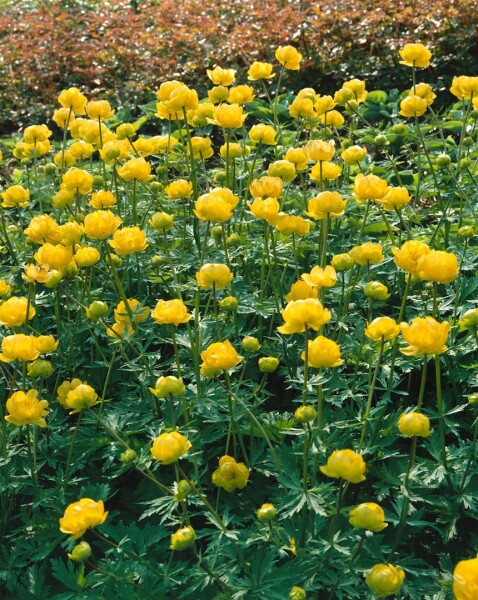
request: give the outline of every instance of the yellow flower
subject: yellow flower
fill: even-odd
[[[478,557],[461,561],[457,563],[453,573],[453,592],[456,600],[476,600],[478,591]]]
[[[52,119],[57,125],[58,127],[63,128],[68,125],[74,120],[75,116],[74,111],[67,108],[61,107],[63,108],[56,109],[53,114]]]
[[[139,323],[144,321],[150,314],[150,308],[147,306],[142,306],[138,300],[134,299],[128,299],[128,305],[132,314],[134,322]],[[119,322],[130,322],[130,319],[128,311],[125,305],[124,301],[120,301],[114,310],[115,320]]]
[[[268,223],[272,225],[280,209],[280,205],[277,199],[272,197],[264,198],[256,197],[253,202],[249,204],[250,211],[256,218],[260,219],[264,219]]]
[[[115,205],[118,201],[112,192],[104,190],[101,190],[92,194],[90,203],[89,204],[92,208],[97,209],[101,209],[108,208]]]
[[[376,201],[382,198],[387,194],[388,188],[387,182],[377,176],[372,174],[365,176],[360,172],[356,177],[354,182],[353,189],[354,197],[358,202],[362,203],[368,200],[372,200]]]
[[[214,152],[212,148],[212,140],[208,137],[195,137],[191,138],[192,152],[193,158],[204,160],[209,158],[213,156]]]
[[[430,85],[426,83],[418,83],[409,91],[409,95],[416,95],[426,100],[427,104],[431,105],[436,97],[436,95]]]
[[[378,317],[368,324],[365,330],[366,336],[373,341],[378,342],[391,340],[397,337],[400,332],[400,327],[394,320],[389,317]]]
[[[279,46],[275,52],[275,56],[279,63],[287,69],[292,70],[299,70],[302,56],[293,46],[288,45],[286,46]]]
[[[15,185],[10,187],[1,193],[3,201],[1,205],[5,208],[9,208],[20,207],[24,208],[28,206],[30,198],[30,194],[29,190],[24,188],[20,185]]]
[[[232,492],[236,489],[242,489],[246,486],[249,476],[249,469],[242,463],[237,463],[233,457],[224,454],[219,461],[219,468],[215,470],[212,476],[212,480],[213,484],[224,489],[228,492]]]
[[[74,166],[77,160],[75,156],[68,150],[64,152],[60,151],[55,154],[53,160],[55,164],[59,167],[63,166],[64,167],[70,167]]]
[[[344,362],[341,358],[340,346],[333,341],[323,336],[319,336],[314,340],[308,340],[308,365],[315,368],[328,367],[338,367]],[[306,353],[302,352],[301,356],[302,360],[306,361]]]
[[[341,154],[341,157],[345,164],[350,166],[359,163],[363,161],[367,155],[367,149],[357,145],[353,145],[344,150]]]
[[[75,87],[71,87],[68,89],[62,90],[58,98],[58,101],[63,108],[70,109],[72,110],[72,112],[78,115],[85,114],[85,109],[87,102],[87,98]]]
[[[151,173],[151,166],[144,158],[140,157],[141,158],[133,158],[126,162],[122,167],[118,169],[118,175],[123,179],[127,181],[136,180],[149,181]]]
[[[286,182],[290,182],[294,180],[296,176],[296,168],[294,164],[286,160],[280,160],[274,162],[270,164],[267,171],[269,176],[282,178],[281,179]]]
[[[61,532],[70,535],[69,540],[75,540],[82,536],[88,528],[92,528],[104,523],[109,513],[104,511],[104,505],[101,500],[97,502],[89,498],[83,498],[78,501],[71,504],[65,509],[64,516],[59,521]]]
[[[221,104],[215,108],[211,122],[223,128],[230,129],[234,129],[242,127],[247,115],[243,111],[243,107],[238,104]]]
[[[23,135],[24,139],[27,144],[37,144],[45,141],[54,133],[44,124],[39,125],[34,125],[27,127],[24,131]]]
[[[412,320],[411,324],[401,323],[401,332],[409,346],[400,350],[402,353],[409,356],[428,354],[436,355],[445,352],[447,348],[446,344],[451,327],[447,322],[438,323],[433,317],[428,316],[424,318],[418,317]]]
[[[261,143],[265,145],[276,145],[277,143],[276,138],[275,140],[276,133],[275,129],[271,126],[260,123],[260,124],[255,125],[250,129],[249,134],[250,139],[253,143],[257,144]]]
[[[174,217],[164,212],[155,212],[149,221],[149,223],[155,230],[159,232],[168,231],[173,227],[174,223]]]
[[[146,233],[137,226],[128,227],[115,231],[113,239],[109,241],[109,245],[113,248],[118,255],[126,255],[144,251],[149,245],[146,239]]]
[[[201,354],[201,358],[203,362],[201,366],[201,373],[207,377],[219,374],[221,371],[230,369],[237,365],[242,359],[230,342],[227,340],[224,342],[216,342],[209,345]]]
[[[40,215],[32,218],[28,226],[23,232],[34,242],[38,244],[42,244],[48,242],[55,244],[60,242],[61,238],[61,235],[58,223],[51,217],[45,214],[46,215]]]
[[[208,193],[199,197],[195,204],[194,212],[197,217],[203,220],[220,223],[224,222],[231,218],[233,208],[230,203],[225,198],[212,193]]]
[[[91,303],[85,310],[87,318],[93,320],[97,320],[108,315],[109,309],[108,305],[102,301],[96,300]]]
[[[11,292],[12,288],[3,278],[1,279],[0,280],[0,297],[6,296],[7,295]]]
[[[232,69],[224,69],[217,65],[213,70],[207,70],[207,75],[214,85],[218,85],[229,86],[234,82],[236,70]]]
[[[66,395],[65,402],[66,407],[73,409],[70,414],[78,413],[83,409],[88,407],[89,408],[97,404],[98,395],[92,387],[87,384],[81,383],[73,389],[70,389]]]
[[[216,197],[222,201],[224,201],[229,204],[232,209],[236,208],[239,202],[239,198],[233,194],[232,190],[226,187],[217,187],[210,190],[210,194]]]
[[[330,111],[325,113],[319,116],[319,121],[323,124],[337,129],[343,126],[345,122],[343,115],[339,111],[335,110]]]
[[[224,264],[208,263],[202,266],[199,272],[196,273],[196,279],[199,287],[204,288],[211,288],[214,284],[217,289],[222,289],[228,285],[233,279],[233,275],[228,266]]]
[[[342,89],[352,92],[352,98],[359,104],[365,101],[367,97],[366,85],[364,81],[355,78],[343,83]]]
[[[85,170],[74,167],[72,168],[62,175],[61,189],[68,190],[80,194],[87,194],[92,191],[93,181],[93,176]]]
[[[309,285],[305,281],[299,280],[291,285],[290,292],[284,297],[287,302],[305,299],[308,298],[318,298],[318,289]]]
[[[272,373],[276,371],[279,365],[279,358],[272,356],[267,356],[259,358],[258,362],[259,370],[266,373]]]
[[[322,140],[311,140],[302,148],[309,161],[315,162],[324,161],[328,161],[334,156],[335,152],[335,148],[333,144]]]
[[[364,293],[367,298],[371,298],[376,299],[383,301],[387,300],[390,296],[387,286],[378,281],[370,281],[364,285]]]
[[[178,378],[174,376],[163,376],[156,380],[155,388],[149,388],[152,394],[160,398],[166,398],[170,396],[179,396],[183,395],[185,390],[185,386],[182,379]]]
[[[182,179],[178,179],[170,183],[164,190],[165,193],[171,201],[172,200],[186,198],[190,197],[193,192],[193,187],[191,182],[187,180]]]
[[[473,104],[475,105],[476,98],[478,95],[478,77],[463,76],[453,77],[452,85],[449,91],[459,99],[471,99],[473,96]]]
[[[380,263],[383,259],[383,249],[381,244],[374,244],[370,242],[366,242],[360,246],[356,246],[349,251],[349,254],[355,263],[361,266],[372,265]]]
[[[417,266],[418,275],[421,279],[439,282],[440,283],[447,284],[454,280],[458,275],[459,270],[457,258],[455,254],[444,251],[439,251],[431,250],[418,259]]]
[[[332,266],[328,265],[323,269],[319,266],[313,267],[309,274],[306,273],[302,274],[302,278],[307,284],[311,286],[315,286],[320,288],[325,287],[333,287],[336,283],[337,277],[335,269]]]
[[[367,531],[379,532],[387,527],[387,523],[384,522],[385,516],[383,509],[378,504],[370,502],[363,503],[355,507],[349,514],[349,522],[354,528],[369,530]]]
[[[388,187],[388,191],[383,197],[376,200],[377,203],[381,205],[384,209],[389,210],[399,210],[408,204],[411,200],[408,190],[404,187]]]
[[[133,147],[136,152],[135,153],[142,157],[146,157],[154,153],[156,145],[154,139],[155,138],[149,138],[139,137],[136,141],[132,143]]]
[[[399,114],[403,116],[408,118],[412,117],[421,116],[425,113],[428,106],[427,100],[417,95],[409,95],[400,102],[400,109]]]
[[[37,347],[35,336],[29,336],[22,334],[17,334],[4,337],[1,346],[0,360],[3,362],[11,362],[16,360],[27,361],[32,361],[38,358],[40,353]]]
[[[301,97],[297,96],[289,106],[289,112],[292,118],[297,118],[301,117],[306,119],[313,118],[316,114],[314,108],[314,104],[313,100],[309,98]]]
[[[36,347],[40,354],[45,354],[53,352],[58,348],[59,342],[55,340],[53,335],[41,335],[36,338]]]
[[[465,331],[471,329],[478,328],[478,308],[474,309],[470,309],[466,311],[458,322],[459,327],[460,331]]]
[[[120,217],[116,216],[110,211],[99,210],[86,216],[82,225],[82,229],[88,238],[93,239],[105,239],[111,236],[119,226],[122,221]]]
[[[283,334],[290,334],[304,332],[306,327],[317,330],[330,320],[331,314],[329,310],[324,308],[320,301],[314,298],[307,298],[303,300],[290,301],[281,312],[285,324],[276,329]]]
[[[317,164],[313,166],[310,172],[310,178],[317,181],[332,180],[337,179],[340,175],[342,171],[341,167],[335,164],[328,161],[322,161]]]
[[[249,186],[249,190],[253,198],[278,198],[281,194],[283,190],[283,181],[278,177],[264,176],[258,179],[254,179]]]
[[[254,90],[251,86],[245,85],[240,85],[230,89],[229,94],[227,99],[229,103],[234,104],[245,104],[251,102],[255,98]]]
[[[227,100],[229,96],[229,89],[224,86],[216,86],[209,90],[208,91],[208,99],[213,105],[221,103]],[[213,119],[214,109],[211,115],[208,116],[209,119]]]
[[[426,67],[430,64],[431,53],[422,43],[407,43],[399,52],[401,59],[400,64],[406,65],[406,66],[422,68]]]
[[[430,252],[429,246],[425,243],[418,240],[410,240],[405,242],[400,249],[396,248],[392,248],[395,263],[400,268],[418,277],[418,262],[420,258]]]
[[[61,244],[54,245],[49,243],[45,243],[39,247],[38,251],[35,253],[34,257],[36,261],[40,266],[58,270],[66,267],[71,261],[73,257],[73,251],[71,247],[67,247]]]
[[[46,408],[48,404],[47,400],[38,400],[38,391],[31,389],[26,393],[23,391],[18,391],[14,393],[7,399],[6,408],[9,414],[5,416],[5,420],[15,425],[19,426],[31,424],[37,425],[41,427],[46,427],[46,422],[44,418],[49,412]]]
[[[168,433],[164,433],[153,440],[153,444],[150,449],[153,456],[162,464],[166,465],[174,463],[191,448],[191,444],[183,435],[176,431]]]
[[[89,101],[86,105],[85,109],[87,114],[90,119],[98,119],[107,120],[111,119],[114,115],[115,111],[111,107],[108,101],[104,100],[100,100],[96,101]]]
[[[78,140],[70,146],[69,151],[77,160],[85,160],[90,157],[94,150],[93,145],[86,142],[82,140]]]
[[[263,79],[272,79],[275,75],[273,72],[273,64],[255,61],[249,68],[248,73],[248,80],[253,81],[257,81]]]
[[[341,216],[345,213],[346,202],[338,192],[334,191],[323,191],[309,201],[307,215],[318,220],[324,219],[329,217],[336,218]]]
[[[256,512],[258,520],[265,523],[272,521],[277,515],[277,511],[274,505],[270,503],[264,503]]]
[[[24,273],[22,273],[22,278],[29,283],[37,282],[38,283],[43,283],[47,282],[50,276],[49,268],[42,267],[32,264],[26,264],[24,268]]]
[[[106,326],[106,332],[108,336],[113,337],[117,339],[126,339],[130,337],[134,334],[134,329],[130,321],[117,321],[111,326]]]
[[[288,215],[285,213],[279,212],[273,220],[272,224],[276,227],[276,229],[284,235],[304,235],[310,232],[310,222],[302,217],[294,215]]]
[[[111,140],[103,144],[103,146],[99,152],[102,159],[103,160],[108,163],[116,161],[121,161],[127,158],[131,149],[130,143],[126,140]]]
[[[170,549],[177,551],[181,551],[191,547],[194,543],[196,536],[195,532],[192,526],[189,525],[179,529],[171,535],[171,540]]]
[[[77,248],[76,249],[74,257],[76,263],[78,267],[83,268],[89,267],[95,264],[99,261],[100,257],[100,253],[96,248],[89,246],[84,245]]]
[[[242,146],[241,144],[237,143],[229,143],[229,145],[223,144],[220,148],[220,153],[221,157],[225,160],[231,160],[239,158],[243,156],[247,156],[250,154],[251,150],[250,146],[246,145]]]
[[[335,450],[328,458],[326,466],[320,466],[320,469],[326,476],[339,479],[343,479],[351,483],[358,483],[365,480],[365,474],[366,465],[361,455],[349,449]]]
[[[80,225],[75,221],[69,221],[60,226],[61,245],[62,244],[65,246],[72,246],[78,243],[82,235],[82,231]]]
[[[307,169],[307,163],[308,159],[305,151],[301,148],[289,148],[283,158],[288,161],[294,164],[297,170],[300,171]]]
[[[413,411],[408,413],[404,413],[400,416],[398,424],[399,431],[404,435],[408,437],[417,436],[425,438],[431,435],[429,419],[423,414],[416,411]]]
[[[177,326],[180,324],[186,323],[192,318],[191,314],[187,312],[187,308],[183,301],[179,299],[173,299],[171,300],[159,300],[154,310],[151,314],[156,323],[160,325],[165,324],[169,324]]]
[[[34,307],[29,302],[27,298],[21,297],[13,296],[1,304],[0,305],[0,324],[9,327],[17,327],[23,324],[27,319],[30,320],[35,316],[36,312]]]
[[[66,402],[66,398],[69,392],[77,387],[82,384],[82,381],[76,378],[72,379],[74,380],[69,381],[65,381],[58,387],[57,392],[57,400],[64,408],[68,408]]]
[[[375,564],[372,568],[366,575],[366,583],[378,599],[379,598],[384,598],[396,594],[402,585],[405,575],[404,571],[401,567],[388,564]]]
[[[317,96],[314,103],[314,107],[316,111],[319,116],[324,115],[330,111],[335,108],[335,102],[333,98],[329,95],[322,96],[318,95]]]
[[[187,120],[188,124],[192,127],[204,127],[208,124],[208,119],[212,118],[214,110],[214,104],[211,102],[203,102],[198,105],[196,109],[192,109],[187,111]]]

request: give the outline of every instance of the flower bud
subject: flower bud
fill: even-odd
[[[354,262],[352,258],[348,253],[342,253],[344,254],[339,254],[332,257],[331,261],[331,265],[337,272],[350,270],[354,266]]]
[[[402,135],[406,133],[408,129],[407,128],[405,124],[400,123],[392,126],[391,130],[394,134],[398,135]]]
[[[53,367],[50,361],[38,359],[28,364],[27,371],[29,377],[34,378],[40,377],[44,378],[48,377],[53,371]]]
[[[279,359],[275,357],[270,356],[268,357],[261,357],[258,362],[259,368],[261,372],[272,373],[278,368],[279,364]]]
[[[464,226],[459,228],[457,233],[459,238],[466,239],[472,237],[475,235],[475,231],[473,227],[471,226]]]
[[[242,346],[245,351],[254,352],[256,351],[260,348],[260,344],[256,337],[251,336],[247,336],[243,338],[242,342]]]
[[[449,166],[451,163],[451,157],[446,154],[442,153],[437,156],[436,161],[437,166],[441,168],[445,168]]]
[[[211,230],[211,235],[213,239],[219,240],[222,238],[224,231],[223,233],[223,228],[219,225],[215,225]]]
[[[113,253],[112,253],[108,256],[106,256],[105,261],[108,265],[112,265],[115,267],[120,267],[123,261],[122,260],[119,256]]]
[[[238,305],[238,300],[236,297],[232,296],[227,296],[219,301],[219,305],[222,310],[226,312],[231,312],[235,311]]]
[[[473,405],[478,404],[478,393],[473,393],[468,396],[468,403]]]
[[[137,459],[137,455],[135,451],[133,449],[129,448],[122,452],[120,456],[120,461],[125,464],[129,464]]]
[[[161,182],[155,181],[151,181],[149,185],[150,189],[153,193],[157,193],[161,192],[164,188],[164,186]],[[158,171],[157,168],[156,171]]]
[[[272,521],[276,517],[277,513],[276,509],[273,504],[269,503],[264,503],[257,511],[257,517],[262,523],[266,523]]]
[[[306,423],[310,422],[314,420],[316,416],[316,409],[311,405],[305,405],[297,408],[294,414],[295,419],[300,423]]]
[[[102,188],[104,185],[104,180],[103,176],[99,175],[95,175],[93,178],[93,186],[97,188]]]
[[[290,591],[289,594],[289,600],[305,600],[306,596],[306,593],[304,589],[297,586],[293,586]]]
[[[165,231],[169,231],[173,227],[174,223],[174,217],[164,212],[155,212],[152,216],[149,222],[154,229],[159,232]]]
[[[174,495],[173,497],[174,501],[178,503],[182,501],[191,493],[192,489],[192,488],[188,482],[188,481],[184,480],[180,480],[177,484],[177,491]]]
[[[166,398],[169,396],[182,396],[185,390],[185,386],[181,378],[179,378],[169,375],[171,376],[163,376],[159,378],[156,382],[155,388],[150,388],[150,391],[157,397],[162,398]]]
[[[196,535],[194,530],[191,526],[187,526],[179,529],[171,535],[171,542],[170,549],[177,551],[181,551],[186,549],[192,546],[195,540]]]
[[[466,136],[463,140],[462,142],[463,146],[468,147],[472,146],[474,143],[474,141],[472,137],[470,136]]]
[[[82,563],[86,561],[91,555],[91,548],[87,541],[82,541],[73,548],[72,552],[67,555],[72,560],[76,562]]]
[[[379,532],[388,526],[384,521],[385,517],[383,509],[376,503],[369,502],[367,503],[363,503],[355,507],[349,514],[349,523],[354,527],[358,529],[362,529],[375,532]]]
[[[62,280],[63,278],[63,274],[59,271],[50,271],[48,274],[48,279],[44,284],[47,288],[52,289],[58,286]]]
[[[44,165],[44,171],[47,176],[53,175],[55,174],[57,170],[57,166],[53,163],[48,163]]]
[[[390,564],[376,564],[366,575],[366,583],[371,590],[375,594],[377,598],[385,598],[394,594],[397,593],[401,586],[405,577],[405,573],[401,567],[396,567]]]
[[[241,241],[240,237],[237,233],[233,233],[226,238],[226,243],[227,247],[236,247],[240,245]]]
[[[400,416],[398,426],[399,429],[402,434],[408,437],[418,436],[424,438],[429,437],[431,433],[430,428],[430,420],[423,414],[415,411],[407,413],[404,413]]]
[[[375,145],[379,146],[383,146],[387,144],[388,142],[388,140],[386,136],[382,134],[378,134],[380,135],[375,136],[374,141]]]
[[[459,161],[458,166],[463,169],[467,169],[471,167],[472,163],[472,160],[468,157],[464,157],[466,158],[463,158]]]
[[[157,268],[161,267],[164,262],[166,262],[165,257],[163,257],[159,255],[156,255],[151,258],[150,263],[152,267]]]
[[[387,300],[390,296],[387,286],[386,286],[380,282],[376,281],[371,281],[364,285],[364,293],[367,298],[377,299],[383,301]]]
[[[92,320],[97,320],[104,317],[108,314],[109,310],[108,306],[105,302],[101,301],[93,301],[86,310],[86,317]]]

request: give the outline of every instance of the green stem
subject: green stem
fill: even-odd
[[[369,391],[365,412],[363,418],[363,423],[361,435],[358,448],[359,452],[362,449],[365,438],[372,401],[379,370],[381,365],[381,361],[385,342],[383,336],[380,343],[380,347],[372,380]]]

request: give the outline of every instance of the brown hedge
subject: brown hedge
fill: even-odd
[[[133,105],[151,99],[160,82],[174,77],[198,85],[205,84],[205,69],[216,64],[244,67],[254,60],[272,60],[277,45],[294,44],[304,53],[305,61],[296,83],[330,91],[347,77],[356,76],[366,78],[371,87],[401,86],[404,70],[398,65],[397,48],[409,41],[419,41],[430,45],[434,54],[433,68],[421,77],[445,85],[453,74],[473,74],[477,72],[477,46],[478,17],[474,0],[401,1],[339,0],[333,2],[300,0],[218,0],[207,3],[202,0],[172,0],[138,1],[138,12],[125,0],[101,1],[96,10],[71,0],[67,9],[61,1],[40,3],[39,9],[26,11],[18,6],[0,14],[0,131],[29,122],[47,106],[54,105],[58,91],[75,84],[91,96],[111,97],[115,102]]]

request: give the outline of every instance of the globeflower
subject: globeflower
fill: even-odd
[[[219,461],[219,468],[215,470],[212,476],[212,480],[213,484],[224,489],[228,492],[232,492],[236,489],[242,489],[246,486],[249,476],[249,469],[242,463],[237,463],[233,457],[224,454]]]
[[[338,178],[341,174],[342,170],[340,166],[329,161],[320,161],[318,164],[314,165],[310,171],[310,178],[317,181],[334,180]]]
[[[418,262],[420,258],[430,252],[429,246],[425,243],[418,240],[409,240],[403,244],[401,248],[392,248],[392,252],[394,256],[394,261],[398,267],[418,277]]]
[[[428,106],[427,100],[417,95],[409,95],[400,102],[400,109],[399,114],[403,116],[408,118],[421,116],[425,113]]]
[[[27,144],[32,144],[36,145],[38,143],[44,142],[54,133],[44,124],[39,125],[32,125],[25,128],[23,135],[24,139]]]
[[[83,225],[81,227],[86,236],[92,239],[98,239],[102,240],[106,239],[112,235],[122,222],[121,218],[115,215],[110,211],[99,210],[89,214],[85,217]]]
[[[309,284],[302,280],[299,280],[292,284],[288,294],[284,297],[287,302],[305,299],[308,298],[318,298],[318,289],[314,286],[309,285]]]
[[[149,388],[152,394],[159,398],[166,398],[170,396],[182,396],[185,390],[185,386],[181,378],[178,378],[174,376],[163,376],[158,378],[154,388]]]
[[[35,337],[22,334],[15,334],[3,338],[1,346],[0,361],[5,362],[11,362],[16,360],[25,361],[32,361],[38,358],[40,353],[37,347]]]
[[[210,288],[214,286],[218,289],[223,289],[232,281],[233,275],[228,266],[224,264],[208,263],[202,266],[199,272],[196,273],[196,278],[199,288]]]
[[[404,187],[388,187],[387,193],[381,198],[376,200],[377,204],[380,204],[386,210],[399,210],[410,203],[411,199],[408,190]]]
[[[309,201],[307,215],[315,219],[319,220],[327,218],[336,218],[341,216],[345,213],[346,202],[338,192],[323,191]]]
[[[288,215],[285,213],[279,212],[274,218],[272,223],[278,231],[285,235],[290,235],[294,234],[299,235],[304,235],[310,232],[310,221],[308,221],[302,217],[295,215]]]
[[[92,208],[96,209],[100,209],[109,208],[117,203],[117,199],[112,192],[104,190],[100,190],[97,192],[92,194],[90,203],[89,204]]]
[[[365,474],[366,465],[361,455],[349,449],[335,450],[329,457],[325,466],[320,466],[320,471],[329,477],[346,480],[351,483],[358,483],[365,480]]]
[[[475,309],[470,309],[465,312],[462,316],[458,322],[460,332],[476,328],[478,327],[478,308],[473,308]]]
[[[10,187],[3,191],[1,195],[3,200],[2,205],[5,208],[10,208],[19,207],[24,208],[28,206],[30,198],[30,191],[24,188],[20,185],[15,185]]]
[[[445,352],[447,348],[446,344],[451,327],[447,322],[438,323],[431,315],[424,318],[418,317],[412,320],[411,324],[403,323],[400,325],[402,334],[409,346],[401,349],[402,353],[408,356],[423,355],[436,355]]]
[[[62,175],[61,189],[80,194],[87,194],[92,191],[93,181],[93,176],[85,170],[74,167],[72,168]]]
[[[383,301],[387,300],[390,296],[387,286],[378,281],[370,281],[364,285],[364,293],[367,298],[377,299]]]
[[[144,321],[150,314],[150,308],[147,306],[142,306],[138,300],[134,299],[128,299],[127,302],[134,322],[139,323]],[[131,322],[130,315],[124,301],[120,301],[114,310],[115,320],[119,322]]]
[[[340,348],[337,343],[323,336],[319,336],[314,340],[308,340],[308,351],[307,355],[308,365],[315,368],[320,368],[325,367],[332,368],[340,366],[344,362],[341,358]],[[301,356],[302,360],[306,361],[306,353],[302,352]]]
[[[313,267],[309,274],[307,273],[302,274],[302,278],[307,284],[311,286],[315,286],[319,288],[327,287],[331,287],[335,286],[337,279],[336,271],[332,266],[328,265],[324,268],[317,266]]]
[[[260,219],[264,219],[268,223],[273,225],[275,218],[279,212],[280,208],[280,205],[277,198],[269,197],[263,199],[259,197],[256,197],[253,202],[249,204],[249,208],[251,212],[256,218]]]
[[[31,424],[37,425],[43,428],[47,426],[44,418],[49,412],[46,408],[48,404],[47,400],[38,400],[38,392],[32,389],[27,392],[22,391],[18,391],[14,393],[7,399],[6,408],[9,414],[5,416],[5,420],[15,425],[19,426]]]
[[[89,498],[83,498],[78,501],[71,504],[65,509],[64,516],[59,520],[60,526],[60,531],[66,534],[70,535],[69,540],[75,540],[82,536],[88,528],[92,528],[104,523],[109,513],[104,511],[104,505],[101,500],[97,502]]]
[[[114,115],[115,111],[111,107],[110,103],[105,100],[99,100],[95,101],[89,101],[86,105],[85,109],[87,114],[90,119],[98,119],[107,120],[111,119]]]
[[[168,433],[164,433],[154,439],[153,444],[150,449],[153,456],[162,464],[167,465],[175,462],[191,448],[191,444],[183,435],[176,431]]]
[[[384,522],[385,516],[383,509],[378,504],[371,502],[363,503],[355,507],[349,514],[349,523],[356,528],[375,532],[379,532],[387,527],[387,523]]]
[[[329,310],[324,308],[322,304],[318,299],[312,298],[307,298],[303,300],[290,301],[281,312],[285,324],[276,329],[283,334],[291,334],[304,332],[306,328],[317,330],[330,320],[331,314]]]
[[[278,198],[282,194],[284,183],[279,177],[264,176],[258,179],[254,179],[249,186],[249,190],[253,198]]]
[[[275,129],[271,126],[260,123],[261,124],[254,125],[249,132],[250,141],[257,144],[261,143],[265,145],[276,145],[277,143],[276,138],[275,140],[276,133]]]
[[[302,148],[308,160],[313,162],[328,161],[334,156],[335,152],[335,148],[333,144],[322,140],[311,140]]]
[[[174,299],[170,300],[159,300],[155,308],[151,314],[156,323],[160,325],[165,324],[179,326],[180,324],[187,323],[192,318],[191,314],[187,312],[187,308],[183,301],[179,299]]]
[[[404,413],[400,416],[398,424],[399,431],[404,435],[408,437],[418,436],[425,438],[431,435],[429,418],[417,411],[411,411],[413,412]]]
[[[431,53],[422,43],[408,43],[399,52],[401,59],[400,64],[402,64],[411,67],[425,68],[430,64]]]
[[[386,195],[388,190],[388,186],[387,182],[374,174],[370,174],[365,176],[360,172],[356,177],[354,182],[353,189],[354,197],[358,202],[362,203],[368,200],[378,201]]]
[[[367,155],[367,149],[357,145],[353,145],[344,150],[341,154],[341,157],[345,164],[350,166],[359,163],[363,161]]]
[[[229,86],[234,82],[236,70],[232,69],[224,69],[217,65],[213,70],[207,70],[206,72],[208,77],[214,85],[218,85]]]
[[[73,256],[73,251],[71,247],[67,247],[61,244],[56,244],[46,243],[42,245],[34,255],[35,260],[41,267],[48,267],[49,270],[53,269],[59,270],[64,268],[71,263]]]
[[[269,176],[278,177],[284,181],[288,183],[294,180],[296,176],[296,168],[294,164],[286,160],[280,160],[274,162],[270,164],[267,171]]]
[[[172,182],[165,187],[164,191],[170,200],[180,199],[183,198],[187,198],[191,196],[193,192],[192,182],[183,179],[179,179]]]
[[[171,535],[170,549],[174,551],[181,551],[191,547],[194,543],[196,536],[195,532],[192,526],[189,525],[179,529]]]
[[[476,598],[478,587],[478,555],[476,558],[472,558],[467,560],[463,560],[457,563],[453,573],[453,592],[456,600],[476,600]]]
[[[113,239],[108,242],[118,255],[126,255],[144,251],[149,245],[146,239],[146,233],[137,226],[129,227],[121,229],[115,231]]]
[[[216,125],[226,129],[236,129],[242,127],[247,115],[245,114],[241,105],[237,104],[220,104],[215,108],[211,122]]]
[[[79,412],[85,408],[90,408],[97,404],[98,395],[92,387],[87,384],[81,383],[73,389],[70,389],[66,395],[65,402],[65,407],[73,409],[69,414],[74,414]]]
[[[5,279],[1,278],[3,279],[0,279],[0,297],[6,296],[7,295],[11,292],[12,288],[12,286],[7,283]]]
[[[273,72],[273,64],[255,61],[249,68],[248,73],[248,80],[253,81],[257,81],[263,79],[272,79],[275,75]]]
[[[55,340],[54,335],[41,335],[36,338],[36,347],[40,354],[44,354],[51,353],[57,350],[59,345],[59,341]]]
[[[48,215],[44,214],[32,218],[28,226],[24,231],[24,234],[30,238],[34,243],[41,244],[47,242],[55,244],[60,242],[61,238],[61,235],[58,223],[53,218]]]
[[[219,223],[225,222],[231,218],[233,209],[232,205],[227,200],[212,193],[206,193],[198,198],[195,204],[194,213],[197,217],[203,220]]]
[[[71,109],[74,114],[79,115],[85,114],[85,109],[87,102],[87,98],[75,87],[71,87],[68,89],[62,90],[58,98],[58,102],[59,102],[61,106],[67,109]]]
[[[455,254],[442,251],[430,250],[419,258],[417,262],[417,267],[418,275],[421,279],[439,282],[440,283],[447,284],[454,280],[458,275],[459,270],[457,258]]]
[[[230,342],[227,340],[224,342],[216,342],[209,345],[201,354],[201,358],[203,362],[201,366],[201,373],[207,377],[214,376],[225,370],[227,371],[237,365],[242,359]]]
[[[192,154],[193,158],[203,160],[207,159],[214,155],[214,152],[212,146],[212,140],[208,137],[200,137],[196,136],[191,138]]]
[[[299,70],[302,56],[293,46],[288,45],[286,46],[279,46],[275,52],[275,56],[279,63],[287,69],[292,70]]]
[[[23,297],[12,296],[12,297],[0,304],[0,325],[11,327],[18,327],[24,323],[27,319],[30,320],[35,316],[36,312],[34,307],[29,302],[27,298]]]
[[[117,171],[119,176],[126,181],[137,180],[145,181],[149,181],[151,173],[151,166],[144,158],[140,157],[138,158],[133,158],[128,161],[121,167]]]
[[[372,265],[380,263],[383,259],[383,249],[381,244],[374,244],[370,242],[366,242],[360,246],[356,246],[349,251],[349,254],[355,263],[361,266]]]
[[[397,593],[401,587],[406,574],[401,567],[397,567],[390,564],[375,564],[372,568],[366,575],[366,585],[370,588],[377,598],[386,598]]]

